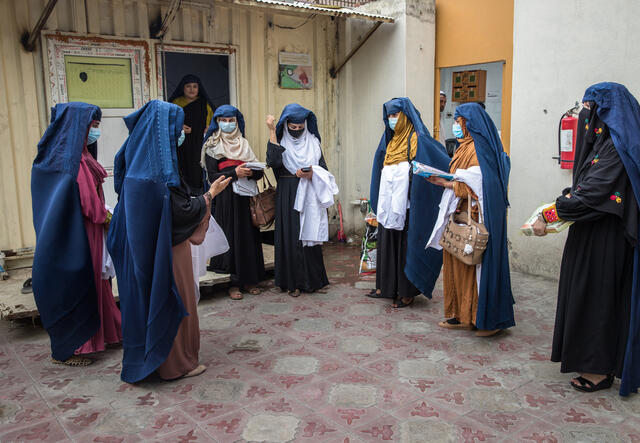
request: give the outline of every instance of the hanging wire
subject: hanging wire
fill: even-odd
[[[309,16],[304,22],[297,26],[292,27],[288,26],[276,25],[278,24],[273,23],[272,22],[273,26],[281,29],[295,30],[305,25],[310,21],[315,18],[317,14],[314,13]]]

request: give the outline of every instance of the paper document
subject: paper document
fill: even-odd
[[[248,162],[244,164],[244,167],[254,170],[264,170],[266,167],[266,163],[260,162]]]
[[[427,178],[434,176],[443,178],[447,180],[453,180],[454,176],[453,174],[421,163],[414,160],[412,161],[413,169],[413,173],[420,176]]]
[[[255,196],[259,193],[256,181],[255,180],[251,180],[245,177],[241,177],[232,184],[232,188],[235,193],[241,196],[246,196],[251,197]]]
[[[539,214],[546,208],[552,205],[554,203],[547,203],[535,209],[531,216],[529,217],[521,227],[520,230],[523,235],[530,236],[534,235],[533,229],[533,225],[538,218]],[[548,223],[546,226],[546,233],[558,233],[563,231],[574,223],[571,221],[559,220],[552,223]]]

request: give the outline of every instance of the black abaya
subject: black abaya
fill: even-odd
[[[181,173],[190,189],[190,195],[200,195],[203,191],[204,177],[202,168],[200,164],[202,147],[207,118],[207,101],[203,97],[199,97],[184,107],[183,110],[185,114],[184,125],[191,127],[191,132],[185,135],[185,139],[183,143],[177,151],[179,168]]]
[[[299,239],[300,231],[300,213],[293,208],[295,202],[299,178],[289,172],[283,165],[282,158],[285,148],[269,142],[267,149],[267,163],[273,170],[277,180],[275,227],[274,239],[275,251],[275,285],[284,290],[293,291],[297,289],[307,292],[313,292],[324,287],[329,284],[323,260],[322,246],[304,247]],[[327,169],[324,157],[320,157],[319,166]]]
[[[215,197],[213,204],[213,216],[224,232],[231,248],[224,254],[211,258],[209,269],[218,273],[230,274],[232,283],[237,285],[248,286],[257,284],[265,278],[264,261],[259,229],[253,226],[249,206],[250,197],[240,196],[233,191],[232,186],[228,187]],[[226,160],[225,158],[218,160],[206,155],[206,162],[209,180],[213,183],[219,176],[232,177],[232,181],[237,181],[234,165],[221,170],[218,167],[219,163]],[[252,179],[259,180],[263,176],[263,171],[253,171]]]

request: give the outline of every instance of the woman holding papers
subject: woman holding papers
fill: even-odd
[[[321,141],[315,114],[297,104],[289,104],[284,109],[277,124],[273,116],[267,116],[266,122],[270,132],[270,138],[267,149],[267,163],[273,169],[278,182],[276,197],[275,233],[274,239],[275,249],[275,285],[286,291],[292,296],[297,297],[302,292],[314,292],[329,284],[323,260],[322,243],[328,240],[328,225],[327,208],[333,205],[333,197],[338,191],[333,175],[329,173],[320,146]]]
[[[446,223],[455,211],[465,212],[470,210],[474,220],[478,221],[478,212],[482,211],[483,221],[489,233],[489,241],[480,265],[466,265],[448,252],[443,252],[444,315],[448,319],[438,325],[447,329],[478,329],[476,336],[492,336],[501,330],[515,325],[509,269],[506,232],[507,189],[510,166],[510,161],[502,146],[496,127],[484,109],[475,102],[459,106],[456,110],[453,132],[460,144],[455,153],[449,169],[454,175],[454,181],[449,181],[439,177],[429,177],[429,182],[445,187],[436,226],[427,245],[434,249],[442,249],[439,242]]]
[[[561,373],[576,372],[580,375],[569,382],[578,391],[592,392],[611,387],[615,377],[621,378],[620,394],[625,396],[640,388],[640,286],[637,279],[640,274],[640,263],[638,246],[640,174],[638,163],[640,156],[640,105],[624,86],[616,83],[599,83],[588,88],[583,98],[584,109],[580,112],[572,186],[564,190],[553,205],[543,210],[533,228],[536,235],[545,235],[546,224],[560,219],[574,222],[569,229],[561,265],[551,361],[561,362]]]
[[[201,164],[206,169],[209,181],[214,182],[219,176],[232,177],[233,184],[218,195],[213,202],[213,216],[226,235],[230,249],[225,253],[211,259],[209,269],[215,272],[231,275],[232,286],[229,290],[230,299],[239,300],[243,298],[241,288],[256,296],[261,291],[256,285],[265,278],[264,262],[259,229],[253,226],[249,205],[250,197],[258,193],[257,182],[263,175],[264,164],[260,164],[245,136],[245,123],[242,113],[235,107],[228,105],[222,105],[215,111],[211,125],[207,132],[201,155]]]
[[[370,193],[371,205],[378,219],[378,240],[376,288],[367,295],[374,298],[393,298],[394,307],[405,307],[412,303],[415,296],[421,293],[430,298],[442,265],[441,251],[425,250],[425,237],[434,227],[442,190],[420,178],[413,179],[410,162],[414,160],[441,169],[448,168],[449,158],[442,146],[432,138],[422,121],[419,113],[408,98],[396,98],[383,105],[383,120],[385,129],[374,157]]]

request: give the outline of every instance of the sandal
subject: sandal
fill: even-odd
[[[199,364],[198,366],[186,374],[185,373],[184,378],[192,377],[197,376],[201,374],[206,371],[207,367],[205,365]]]
[[[438,326],[446,329],[459,330],[469,330],[471,329],[471,325],[461,323],[458,319],[454,318],[452,318],[447,320],[439,322]]]
[[[243,298],[243,296],[239,288],[237,287],[230,287],[228,293],[229,291],[229,295],[232,300],[242,300]]]
[[[300,296],[301,294],[300,290],[298,289],[294,290],[296,291],[288,291],[288,295],[290,295],[292,297],[296,297],[296,298]]]
[[[382,293],[380,289],[373,289],[368,293],[366,295],[367,297],[374,298],[386,298]]]
[[[32,293],[33,292],[32,285],[32,278],[28,278],[23,284],[22,288],[21,289],[21,293],[24,294]]]
[[[248,288],[246,286],[245,289],[249,294],[254,295],[258,295],[262,292],[260,288],[256,286]]]
[[[478,337],[490,337],[495,335],[501,332],[503,330],[501,329],[495,329],[493,330],[477,330],[476,335]]]
[[[73,356],[64,361],[59,360],[51,358],[52,363],[57,364],[66,365],[72,367],[85,367],[90,365],[94,362],[90,359],[85,357]]]
[[[401,297],[397,302],[392,305],[394,309],[395,308],[403,308],[412,305],[414,301],[414,298],[410,298],[410,301],[408,302],[404,302]]]
[[[614,379],[614,375],[610,374],[600,382],[596,384],[589,380],[581,376],[577,377],[575,380],[579,382],[579,385],[572,380],[570,383],[573,388],[580,391],[585,392],[595,392],[601,390],[608,389],[612,386]]]

